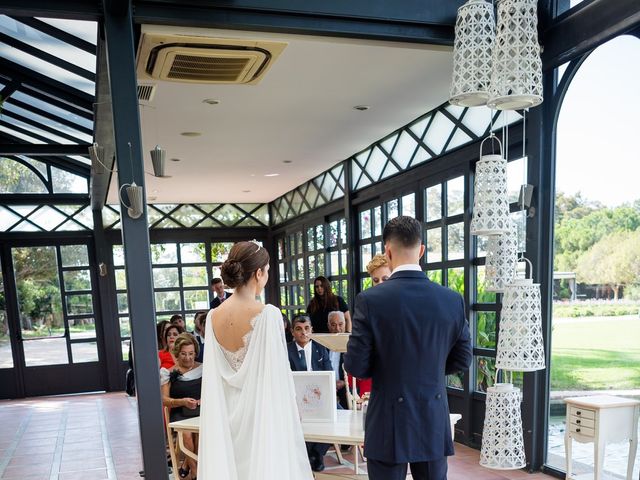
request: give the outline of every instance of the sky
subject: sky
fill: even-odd
[[[640,39],[629,36],[620,36],[597,48],[580,67],[569,88],[560,112],[557,135],[557,161],[556,190],[570,194],[581,192],[586,199],[599,201],[608,206],[615,206],[640,198]]]

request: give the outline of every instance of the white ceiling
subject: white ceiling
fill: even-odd
[[[167,161],[167,179],[146,175],[147,198],[150,203],[239,203],[268,202],[301,184],[442,103],[448,98],[448,87],[451,71],[451,49],[442,47],[351,39],[265,33],[144,26],[155,31],[228,38],[248,38],[289,42],[287,46],[258,85],[206,85],[168,82],[159,82],[155,95],[149,106],[140,107],[146,170],[152,172],[149,150],[159,143],[167,152],[167,158],[181,158],[180,162]],[[107,202],[117,203],[117,179],[113,178]],[[187,138],[179,134],[186,131],[202,132],[201,137]],[[217,99],[221,104],[213,106],[202,103],[207,98]],[[370,109],[364,112],[353,110],[355,105],[369,105]],[[275,172],[280,176],[264,177]]]

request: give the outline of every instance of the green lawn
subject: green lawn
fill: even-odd
[[[555,324],[552,339],[551,382],[551,390],[585,390],[640,389],[640,319],[636,316],[634,320],[627,320],[616,317],[609,317],[604,320],[592,321],[586,318],[584,322]]]

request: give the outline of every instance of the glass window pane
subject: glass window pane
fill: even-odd
[[[122,314],[123,313],[128,313],[128,298],[126,293],[118,293],[117,296],[118,313]]]
[[[320,249],[324,248],[324,241],[325,243],[324,236],[324,229],[323,225],[317,225],[316,228],[316,240],[317,244],[316,249]]]
[[[175,288],[179,287],[178,274],[178,267],[172,267],[162,268],[154,267],[153,270],[154,288]]]
[[[129,317],[123,316],[125,317],[119,317],[120,336],[123,338],[128,338],[131,334]]]
[[[67,315],[78,315],[93,314],[92,294],[74,294],[72,295],[66,295],[66,299]]]
[[[347,243],[348,233],[347,224],[345,218],[341,218],[339,222],[340,228],[340,241],[342,246],[343,246]]]
[[[25,166],[13,160],[4,157],[0,159],[0,193],[47,193],[47,189],[45,185],[39,177],[35,173]]]
[[[52,167],[51,170],[52,185],[54,193],[88,193],[88,182],[87,178],[66,171],[58,168]]]
[[[477,250],[476,256],[479,257],[485,257],[486,255],[486,251],[488,239],[488,237],[484,236],[472,236],[476,238],[476,252]]]
[[[183,286],[187,287],[192,286],[207,286],[208,283],[206,267],[204,265],[200,267],[182,267],[182,278]]]
[[[206,262],[205,243],[184,243],[180,245],[180,255],[182,263],[202,263]]]
[[[87,249],[87,245],[69,245],[65,246],[60,246],[60,250],[62,262],[62,266],[64,267],[85,266],[89,265]]]
[[[334,247],[338,245],[338,222],[337,220],[332,222],[329,225],[329,239],[328,246],[330,247]]]
[[[372,229],[371,228],[371,214],[369,209],[364,211],[360,212],[360,238],[363,239],[370,238]]]
[[[482,356],[475,356],[475,373],[476,383],[475,390],[481,392],[486,392],[488,387],[493,386],[495,379],[495,358]]]
[[[128,361],[129,357],[129,348],[130,340],[126,340],[121,342],[121,346],[122,356],[123,361]]]
[[[112,250],[113,252],[113,258],[114,266],[124,266],[124,253],[123,246],[121,245],[114,245]]]
[[[464,259],[464,222],[447,226],[447,238],[448,242],[447,246],[448,250],[448,260],[460,259]]]
[[[464,377],[462,373],[454,373],[456,374],[449,375],[445,378],[447,378],[447,387],[458,389],[463,389],[464,387]]]
[[[126,273],[124,269],[115,269],[115,275],[116,289],[119,290],[126,290],[127,286],[126,285]]]
[[[278,260],[282,260],[285,256],[284,244],[284,240],[285,239],[281,238],[277,240],[278,258]]]
[[[486,271],[485,266],[478,266],[476,272],[476,286],[477,290],[476,297],[476,303],[492,303],[496,301],[496,295],[494,292],[490,292],[486,291],[485,284],[485,273]]]
[[[438,262],[442,261],[442,228],[438,227],[439,228],[435,228],[427,230],[426,257],[427,264],[428,263]]]
[[[309,227],[306,231],[307,241],[307,249],[308,251],[312,251],[316,249],[315,246],[315,239],[314,234],[315,230],[313,227]]]
[[[303,253],[303,240],[302,231],[300,231],[295,233],[296,248],[296,252],[299,254]]]
[[[185,310],[209,310],[209,305],[208,290],[185,290],[184,292]]]
[[[373,210],[374,232],[372,233],[376,236],[380,236],[382,233],[383,226],[382,225],[382,210],[381,206],[376,206]]]
[[[432,221],[440,219],[442,216],[442,188],[440,184],[433,186],[426,189],[426,200],[427,222]]]
[[[282,282],[287,282],[287,274],[284,263],[280,263],[278,264],[279,268],[279,281]]]
[[[304,270],[304,260],[303,258],[299,258],[296,262],[297,272],[297,280],[304,280],[305,271]]]
[[[326,254],[322,253],[317,255],[316,260],[317,269],[318,275],[321,275],[326,276],[325,267],[325,255]]]
[[[212,278],[221,278],[221,268],[218,266],[213,266],[212,269]]]
[[[451,216],[463,213],[464,211],[464,176],[460,176],[447,182],[447,216]]]
[[[464,296],[464,267],[459,267],[457,268],[448,268],[448,287]]]
[[[515,223],[517,227],[518,245],[518,252],[526,252],[526,214],[521,211],[517,211],[510,214],[510,218]]]
[[[348,266],[347,259],[347,249],[344,249],[340,250],[340,260],[341,262],[340,275],[347,275],[348,273],[348,269],[347,264]]]
[[[90,274],[89,270],[73,270],[69,271],[63,271],[64,287],[66,291],[91,290],[91,281]]]
[[[25,363],[27,367],[51,365],[69,364],[66,343],[66,338],[48,338],[45,340],[34,340],[24,341],[23,345],[25,357]]]
[[[98,357],[97,342],[83,342],[81,343],[72,343],[71,346],[73,363],[77,363],[96,362],[100,359]]]
[[[168,243],[166,244],[153,244],[150,246],[151,254],[152,264],[173,264],[177,263],[177,248],[176,244]]]
[[[426,273],[427,277],[432,281],[441,285],[443,284],[443,279],[442,270],[428,270]]]
[[[310,280],[315,278],[317,276],[316,273],[316,257],[312,255],[310,256],[309,256],[307,261],[308,277]]]
[[[387,221],[391,220],[399,215],[399,204],[398,199],[394,199],[389,201],[386,205],[387,209]]]
[[[160,312],[161,311],[178,311],[182,310],[182,306],[180,297],[180,293],[177,291],[171,291],[167,292],[155,292],[155,296],[156,310]]]
[[[527,156],[516,160],[509,161],[507,167],[507,183],[509,202],[511,203],[518,202],[521,188],[522,185],[527,183]]]
[[[496,348],[496,312],[484,312],[480,311],[475,313],[476,321],[476,331],[475,346],[481,348]]]
[[[414,217],[415,219],[415,194],[411,193],[402,197],[402,215]]]
[[[91,318],[85,318],[79,319],[69,319],[69,330],[71,339],[81,339],[96,338],[96,332],[95,319]]]
[[[373,286],[372,280],[370,276],[367,276],[361,280],[361,291],[365,290]]]
[[[10,331],[8,321],[8,317],[6,313],[6,299],[4,289],[4,283],[2,275],[2,271],[0,268],[0,369],[7,368],[13,368],[14,364],[13,363],[12,352],[10,340]]]
[[[371,261],[372,257],[372,249],[370,244],[366,244],[361,246],[361,270],[362,272],[366,272],[366,268],[368,263]]]
[[[338,275],[339,273],[339,252],[334,250],[334,251],[330,252],[330,274],[331,276]]]

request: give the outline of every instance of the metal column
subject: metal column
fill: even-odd
[[[145,477],[153,480],[168,479],[158,364],[155,318],[155,311],[146,205],[140,218],[132,220],[121,205],[121,218],[131,324],[139,420]],[[144,188],[144,165],[142,153],[135,70],[135,57],[131,5],[130,1],[118,1],[105,2],[104,22],[105,36],[112,103],[119,187],[126,183],[134,182]]]

